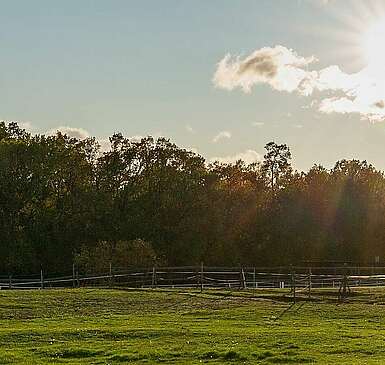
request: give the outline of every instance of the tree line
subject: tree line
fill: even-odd
[[[330,170],[315,164],[307,173],[292,170],[290,148],[284,144],[268,143],[263,161],[250,164],[239,161],[230,165],[217,162],[208,164],[202,156],[179,147],[167,139],[147,137],[140,140],[129,139],[118,133],[110,137],[110,150],[103,152],[95,138],[80,140],[58,133],[52,136],[30,134],[14,123],[0,122],[0,273],[36,273],[41,267],[50,272],[67,272],[74,262],[89,271],[103,268],[109,262],[120,267],[153,265],[195,265],[203,260],[206,265],[236,266],[241,265],[268,266],[337,261],[368,263],[383,262],[385,249],[385,175],[365,161],[341,160]]]

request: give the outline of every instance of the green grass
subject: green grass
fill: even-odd
[[[385,362],[385,292],[380,289],[362,290],[357,292],[348,303],[338,304],[334,298],[335,292],[320,291],[314,300],[300,302],[292,306],[289,301],[283,299],[283,291],[244,291],[240,292],[210,291],[202,293],[192,292],[138,290],[72,289],[67,290],[19,291],[0,291],[0,364],[199,364],[203,363],[214,364],[381,364]]]

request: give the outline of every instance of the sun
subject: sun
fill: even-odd
[[[363,40],[364,56],[366,60],[367,65],[371,68],[377,70],[385,70],[385,17],[372,24],[364,35]]]

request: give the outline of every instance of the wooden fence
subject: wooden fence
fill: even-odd
[[[27,276],[9,275],[0,276],[0,289],[37,289],[67,287],[98,286],[137,288],[197,288],[201,290],[212,288],[243,289],[274,288],[281,289],[290,288],[295,293],[308,291],[310,295],[312,289],[319,288],[337,288],[343,290],[351,287],[370,286],[385,286],[385,267],[350,267],[346,266],[338,267],[253,267],[207,267],[202,264],[198,266],[170,267],[159,267],[122,269],[110,267],[103,272],[94,274],[79,272],[74,265],[71,272],[61,275],[46,273],[42,269],[39,274]]]

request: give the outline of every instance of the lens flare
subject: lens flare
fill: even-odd
[[[372,69],[376,71],[380,71],[383,76],[385,73],[385,17],[372,25],[364,35],[363,40],[364,55],[366,60],[367,65]]]

